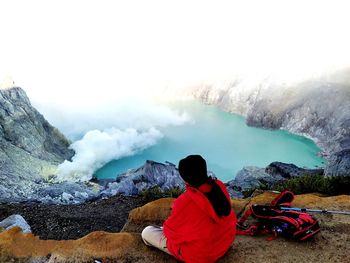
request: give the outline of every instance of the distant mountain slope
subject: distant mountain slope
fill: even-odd
[[[343,151],[350,149],[350,82],[346,82],[337,75],[333,80],[331,76],[323,80],[317,79],[289,85],[281,83],[277,83],[267,79],[259,82],[253,83],[238,79],[223,85],[204,85],[195,87],[190,90],[191,95],[205,103],[216,105],[226,111],[238,113],[246,117],[248,125],[270,129],[284,129],[294,133],[304,135],[313,139],[321,147],[329,161],[326,170],[327,174],[332,175],[337,175],[344,172],[350,175],[350,158]],[[343,161],[339,162],[340,156]]]

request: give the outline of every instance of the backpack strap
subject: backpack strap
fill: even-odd
[[[249,208],[240,219],[239,218],[238,224],[242,226],[243,224],[252,213],[252,209],[250,206]]]
[[[253,236],[257,234],[258,232],[258,226],[254,225],[246,229],[238,229],[237,227],[236,231],[236,235],[246,235]],[[239,224],[238,227],[240,227]]]
[[[244,223],[247,219],[247,218],[253,214],[253,209],[251,205],[249,208],[239,220],[237,223],[236,235],[246,235],[253,236],[259,234],[257,233],[267,234],[271,234],[272,232],[272,236],[265,239],[268,241],[271,241],[277,238],[278,234],[276,231],[271,231],[263,227],[262,229],[259,224],[246,227],[245,228]]]
[[[274,234],[270,237],[266,238],[267,241],[271,241],[276,239],[278,236],[278,235],[276,231],[272,231],[272,234]]]
[[[272,201],[270,205],[258,205],[254,204],[249,206],[237,223],[236,234],[239,235],[246,235],[253,236],[259,233],[273,235],[265,239],[269,241],[276,239],[279,236],[300,241],[307,240],[319,232],[320,228],[317,219],[313,218],[313,216],[308,214],[303,211],[302,212],[292,211],[287,211],[280,209],[281,206],[290,207],[291,203],[294,198],[294,194],[289,191],[283,191]],[[244,223],[251,215],[259,221],[254,225],[248,226]]]
[[[275,207],[278,206],[286,206],[290,207],[292,202],[293,201],[295,196],[294,195],[293,193],[287,190],[284,190],[271,202],[271,206]]]
[[[249,227],[248,228],[244,226],[244,223],[247,219],[252,213],[252,210],[250,206],[249,208],[240,219],[237,223],[237,226],[236,235],[247,235],[252,236],[257,234],[259,229],[257,225],[253,225]]]

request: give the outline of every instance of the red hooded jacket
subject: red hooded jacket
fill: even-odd
[[[167,249],[178,259],[185,262],[214,262],[224,255],[235,239],[236,229],[236,217],[232,209],[230,215],[219,217],[216,213],[210,202],[203,192],[186,184],[186,192],[175,200],[172,207],[172,212],[170,216],[165,222],[163,226],[164,235],[167,239]],[[221,181],[215,179],[215,182],[221,189],[230,202],[230,199],[225,186]]]

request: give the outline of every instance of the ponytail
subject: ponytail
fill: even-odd
[[[215,211],[218,216],[228,216],[231,212],[231,205],[225,194],[223,192],[218,184],[211,178],[210,179],[208,183],[213,186],[212,187],[211,191],[207,193],[205,193],[206,198],[207,197]]]

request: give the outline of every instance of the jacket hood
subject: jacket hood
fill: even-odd
[[[199,208],[213,220],[218,223],[223,220],[224,220],[225,217],[221,217],[217,215],[213,207],[208,199],[203,192],[202,192],[198,189],[186,184],[186,191],[188,192],[188,196]]]

